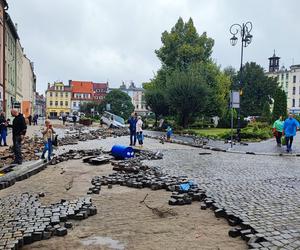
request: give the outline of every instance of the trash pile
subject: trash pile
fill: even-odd
[[[97,208],[93,205],[90,197],[81,198],[70,201],[62,200],[59,202],[48,206],[42,205],[39,201],[39,196],[43,197],[44,193],[38,194],[40,195],[35,194],[24,193],[18,196],[13,195],[0,199],[0,249],[19,249],[23,247],[23,245],[31,244],[33,242],[51,238],[53,236],[63,236],[67,234],[67,229],[73,226],[69,220],[80,220],[85,219],[97,213]]]

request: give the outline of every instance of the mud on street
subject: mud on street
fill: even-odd
[[[168,201],[170,193],[163,190],[155,191],[148,189],[137,189],[114,185],[111,190],[106,186],[102,186],[100,193],[91,195],[93,203],[97,208],[98,214],[81,221],[73,221],[73,228],[68,230],[68,234],[63,237],[55,236],[48,240],[37,241],[32,244],[24,246],[23,249],[120,249],[231,249],[246,249],[246,244],[239,238],[232,238],[228,236],[229,224],[223,219],[217,219],[211,210],[200,210],[200,203],[196,202],[186,206],[169,206]],[[45,196],[40,198],[40,202],[46,205],[57,202],[63,199],[70,200],[85,196],[91,184],[91,179],[96,175],[101,176],[113,173],[111,164],[96,166],[85,164],[80,160],[72,160],[54,165],[50,165],[43,171],[6,189],[0,191],[0,198],[14,194],[20,194],[25,192],[36,193],[44,192]],[[141,202],[148,193],[145,203],[150,207],[157,208],[163,211],[168,211],[164,217],[159,216]]]

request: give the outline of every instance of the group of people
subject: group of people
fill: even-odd
[[[7,138],[7,129],[12,127],[12,136],[14,159],[13,164],[22,164],[23,159],[21,151],[21,146],[27,131],[27,126],[26,121],[23,115],[18,111],[12,108],[11,114],[14,118],[12,124],[10,124],[10,119],[6,119],[4,112],[0,113],[0,146],[8,146],[6,138]],[[44,144],[44,149],[41,158],[45,160],[45,155],[48,150],[48,154],[47,157],[49,161],[51,160],[52,150],[53,152],[52,145],[53,136],[55,133],[51,124],[50,120],[45,120],[45,127],[42,132]],[[34,117],[34,125],[37,125],[37,120],[38,116],[36,114]],[[28,119],[28,124],[30,124],[30,119]]]
[[[294,114],[290,113],[287,119],[284,122],[282,116],[278,117],[280,118],[274,122],[273,127],[273,132],[276,139],[277,145],[279,147],[283,144],[287,145],[286,146],[286,150],[288,153],[292,151],[292,146],[293,140],[296,135],[297,129],[299,129],[300,125],[298,121],[294,118]]]
[[[137,114],[135,113],[133,114],[132,114],[130,119],[128,121],[130,133],[130,146],[134,146],[136,145],[136,141],[137,139],[139,144],[142,148],[143,144],[143,122],[141,118],[141,116],[137,116]]]

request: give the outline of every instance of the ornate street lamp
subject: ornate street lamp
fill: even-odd
[[[252,31],[252,23],[248,21],[248,22],[240,24],[233,24],[230,28],[230,32],[233,36],[230,40],[231,45],[234,46],[237,44],[238,38],[237,36],[240,36],[241,40],[241,56],[240,73],[240,77],[239,88],[240,96],[242,93],[242,80],[243,60],[243,51],[244,47],[247,47],[252,41],[253,36],[249,33]],[[237,135],[237,139],[240,143],[241,139],[240,133],[241,129],[241,123],[240,119],[241,109],[239,106],[238,113],[238,118]]]

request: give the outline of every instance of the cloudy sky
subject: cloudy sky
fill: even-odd
[[[206,31],[215,41],[213,56],[214,60],[223,67],[230,66],[239,67],[240,47],[231,47],[229,41],[230,37],[229,28],[231,24],[252,21],[253,25],[253,42],[245,51],[245,61],[255,61],[267,68],[268,63],[268,57],[272,55],[274,48],[281,59],[281,63],[288,67],[293,63],[300,64],[300,34],[299,30],[300,19],[299,10],[300,4],[299,0],[253,0],[249,1],[235,0],[100,0],[8,0],[9,12],[14,22],[18,24],[18,30],[26,55],[34,61],[38,84],[38,91],[45,91],[48,82],[63,80],[66,84],[69,79],[78,80],[87,80],[97,82],[109,81],[111,87],[118,87],[122,81],[128,82],[132,80],[138,84],[149,80],[160,66],[160,62],[153,51],[161,46],[161,33],[165,30],[170,30],[180,16],[186,21],[191,16],[199,33]]]

